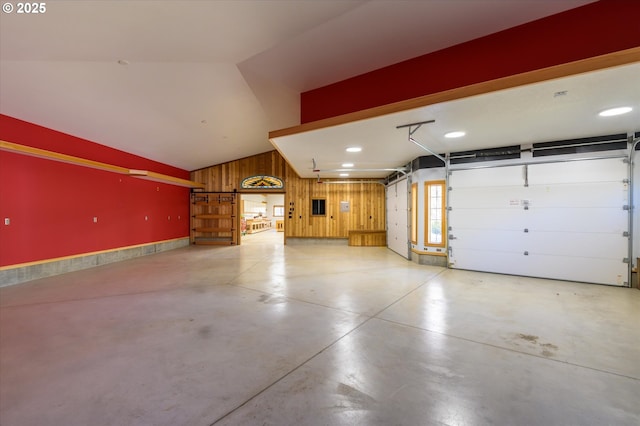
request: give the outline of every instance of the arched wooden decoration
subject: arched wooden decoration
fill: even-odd
[[[241,189],[281,189],[284,187],[282,179],[272,176],[258,175],[245,178],[241,183]]]

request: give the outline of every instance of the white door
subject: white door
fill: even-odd
[[[390,185],[386,187],[386,206],[387,228],[387,247],[404,257],[409,259],[408,212],[408,203],[407,178]]]
[[[453,171],[450,180],[450,204],[449,223],[451,227],[449,243],[452,267],[465,269],[623,286],[628,276],[628,265],[623,261],[628,255],[628,213],[623,207],[628,201],[627,168],[621,158],[578,161]]]

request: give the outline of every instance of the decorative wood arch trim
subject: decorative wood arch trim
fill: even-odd
[[[246,178],[242,180],[241,185],[241,189],[265,189],[267,190],[276,189],[280,190],[284,188],[284,184],[283,180],[279,178],[274,176],[262,175],[254,175]]]

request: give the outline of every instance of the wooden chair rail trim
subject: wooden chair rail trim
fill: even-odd
[[[130,169],[123,167],[60,153],[0,140],[0,150],[6,151],[19,154],[32,156],[49,160],[61,162],[101,170],[164,183],[174,185],[192,188],[205,188],[204,184],[191,181],[150,171],[142,170]]]

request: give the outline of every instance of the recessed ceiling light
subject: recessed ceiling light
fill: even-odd
[[[446,133],[444,136],[447,138],[458,138],[464,136],[465,136],[466,133],[463,131],[451,131],[453,132]]]
[[[347,173],[340,173],[340,175],[338,176],[343,177],[347,177],[350,175]]]
[[[605,110],[599,113],[600,116],[606,117],[619,115],[624,114],[630,112],[634,108],[630,107],[616,107],[618,108],[613,108]]]
[[[342,167],[349,168],[347,167],[352,167],[355,165],[352,163],[344,163],[343,162]]]
[[[345,151],[354,153],[357,152],[361,152],[362,150],[362,148],[360,147],[349,147],[345,149],[347,150]]]

